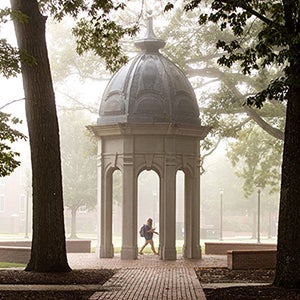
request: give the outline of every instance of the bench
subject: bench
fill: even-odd
[[[274,269],[276,266],[276,260],[277,250],[273,249],[266,250],[265,248],[261,250],[231,250],[227,251],[227,265],[229,269],[237,270],[254,269]]]
[[[246,243],[226,242],[206,242],[205,245],[205,254],[222,255],[226,255],[228,250],[276,250],[278,245],[274,244],[270,244]]]

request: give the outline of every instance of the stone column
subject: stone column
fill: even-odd
[[[100,246],[97,250],[97,256],[101,258],[112,258],[114,255],[114,250],[112,242],[112,171],[105,173],[105,166],[103,166],[103,160],[101,157],[102,162],[99,166],[98,177],[98,188],[101,187],[98,191],[98,208],[100,208],[98,223],[98,244],[100,242]]]
[[[174,155],[167,155],[166,159],[166,163],[165,167],[163,185],[162,205],[161,206],[162,210],[160,222],[163,223],[163,228],[160,230],[163,231],[163,238],[161,247],[160,251],[160,255],[163,260],[176,260],[176,160]]]
[[[162,252],[164,241],[164,232],[165,234],[163,218],[164,204],[164,176],[160,174],[159,191],[159,239],[158,252],[161,260],[162,258],[163,260]]]
[[[121,259],[136,259],[138,254],[137,237],[138,228],[137,227],[137,175],[135,175],[133,154],[124,154],[123,163],[123,201],[122,240]],[[125,142],[125,148],[124,152],[126,153],[130,152],[133,153],[133,149],[129,146],[134,144],[131,140]]]
[[[183,253],[184,258],[192,258],[197,259],[201,258],[200,235],[200,177],[199,170],[195,167],[195,175],[191,177],[191,174],[186,174],[185,179],[185,197],[184,201],[185,205],[185,221],[184,219],[185,227],[185,231]]]

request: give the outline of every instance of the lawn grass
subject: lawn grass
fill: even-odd
[[[25,264],[17,263],[1,262],[0,263],[0,268],[12,268],[23,267],[27,266]]]

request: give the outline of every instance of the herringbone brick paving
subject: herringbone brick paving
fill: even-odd
[[[205,266],[209,267],[226,266],[226,256],[205,256],[200,260],[185,260],[180,257],[175,261],[162,261],[157,256],[151,255],[145,255],[141,256],[136,260],[121,260],[119,255],[112,259],[97,259],[95,254],[68,254],[69,263],[72,268],[110,268],[119,269],[117,273],[108,281],[106,282],[101,291],[94,293],[90,300],[114,299],[143,300],[161,299],[164,300],[202,300],[206,299],[203,291],[194,271],[195,267]]]

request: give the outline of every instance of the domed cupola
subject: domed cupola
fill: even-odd
[[[145,170],[157,172],[159,183],[157,194],[157,207],[152,211],[159,218],[159,255],[161,260],[173,260],[177,259],[176,240],[176,177],[178,169],[184,172],[184,181],[185,191],[182,202],[185,211],[184,216],[184,243],[182,254],[184,258],[193,259],[201,259],[200,234],[200,143],[209,132],[210,127],[200,125],[199,111],[195,95],[192,87],[182,71],[173,63],[158,51],[166,44],[155,36],[153,32],[152,19],[148,18],[147,37],[136,41],[135,45],[141,50],[139,54],[131,60],[114,75],[107,86],[102,99],[97,124],[88,126],[98,140],[98,161],[97,165],[98,181],[98,239],[96,254],[99,258],[114,258],[113,231],[113,175],[116,169],[121,171],[123,191],[121,196],[122,208],[122,242],[120,259],[138,259],[138,240],[136,228],[140,222],[139,217],[138,180],[141,173]]]
[[[141,49],[140,53],[132,59],[124,66],[112,77],[105,90],[100,107],[98,122],[99,125],[105,125],[121,123],[132,123],[145,124],[162,123],[183,124],[200,125],[199,111],[194,91],[190,83],[182,71],[172,62],[161,54],[158,50],[164,47],[165,42],[156,37],[153,31],[152,17],[151,16],[148,20],[146,37],[135,42],[135,46]]]

